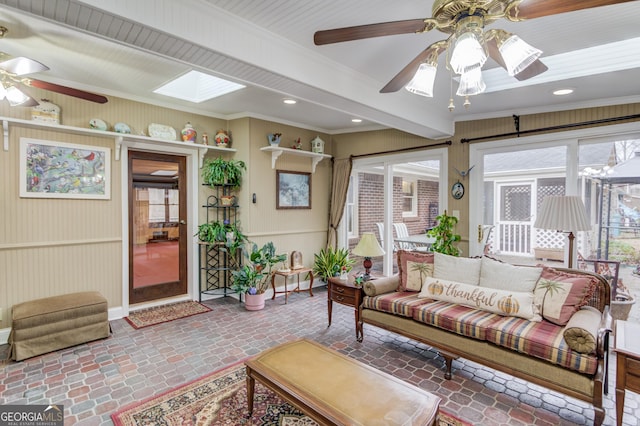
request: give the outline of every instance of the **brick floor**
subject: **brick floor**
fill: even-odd
[[[309,338],[439,395],[446,410],[475,425],[491,426],[558,425],[592,425],[593,409],[588,404],[465,360],[453,361],[453,380],[443,380],[443,358],[425,345],[365,324],[363,343],[355,341],[353,309],[334,304],[332,326],[327,328],[326,289],[318,287],[313,298],[304,293],[291,295],[286,306],[282,297],[267,301],[264,311],[248,312],[233,297],[205,302],[213,311],[183,319],[135,331],[125,320],[112,321],[113,334],[110,338],[18,362],[11,362],[0,367],[0,404],[63,404],[65,408],[65,423],[81,425],[111,425],[110,414],[121,407],[163,392],[273,346],[302,337]],[[627,392],[624,425],[637,425],[640,414],[640,396]],[[615,425],[614,391],[615,381],[615,356],[612,355],[610,391],[604,402],[607,413],[604,425]],[[0,345],[0,356],[5,356],[8,348]]]

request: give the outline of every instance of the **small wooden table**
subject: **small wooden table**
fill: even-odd
[[[245,362],[247,377],[247,393],[249,418],[252,414],[255,383],[256,379],[321,425],[369,425],[373,424],[430,426],[435,423],[441,398],[428,392],[310,340],[302,339],[274,347]]]
[[[356,286],[354,282],[354,278],[350,276],[347,280],[343,280],[338,277],[329,277],[327,286],[328,290],[327,294],[328,300],[328,327],[331,327],[333,301],[354,308],[355,312],[355,322],[356,338],[358,342],[362,342],[363,338],[363,325],[361,319],[361,311],[360,306],[363,299],[363,290],[361,286]]]
[[[616,422],[618,426],[622,425],[625,395],[625,388],[640,394],[640,341],[637,339],[640,334],[640,324],[617,320],[615,330],[615,345],[614,349],[617,358],[616,367]]]
[[[288,271],[277,271],[272,274],[271,281],[273,292],[272,300],[276,298],[276,294],[285,294],[285,305],[288,300],[288,295],[293,292],[299,293],[300,289],[300,274],[308,273],[310,277],[309,289],[308,289],[310,297],[313,297],[312,288],[314,278],[313,274],[313,270],[310,268],[300,268],[296,269],[292,269]],[[285,281],[284,286],[284,291],[276,291],[275,282],[275,275],[283,276]],[[291,290],[287,290],[287,285],[288,277],[297,275],[297,284],[296,288]]]

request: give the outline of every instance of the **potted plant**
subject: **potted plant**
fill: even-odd
[[[351,271],[354,261],[348,257],[349,253],[347,249],[333,249],[331,246],[326,249],[323,249],[318,253],[314,255],[314,261],[313,272],[315,276],[319,277],[326,282],[331,277],[339,275],[343,270],[347,272]]]
[[[218,158],[206,160],[202,170],[202,175],[204,183],[210,186],[230,185],[233,188],[241,187],[243,171],[246,171],[246,164],[240,160],[226,160],[219,156]]]
[[[225,246],[220,249],[228,252],[231,260],[236,262],[238,253],[247,240],[246,236],[242,233],[236,224],[231,224],[228,219],[223,221],[213,221],[199,225],[197,236],[201,242],[212,244],[221,244]]]
[[[458,219],[454,216],[448,216],[446,210],[442,214],[436,217],[438,224],[434,227],[427,231],[427,235],[435,238],[435,242],[431,246],[432,251],[454,256],[459,256],[460,252],[459,248],[455,247],[453,244],[461,240],[461,236],[454,233],[454,228],[458,221]]]
[[[238,270],[232,272],[232,280],[231,289],[240,294],[245,294],[245,308],[248,310],[258,310],[264,308],[264,293],[269,287],[273,266],[286,260],[286,254],[276,254],[276,250],[273,242],[268,242],[260,248],[254,243],[251,253],[247,255],[248,261]]]

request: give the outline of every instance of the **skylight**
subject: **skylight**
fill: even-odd
[[[221,96],[246,87],[246,86],[229,81],[193,70],[169,82],[155,90],[154,93],[158,93],[164,95],[197,103]]]

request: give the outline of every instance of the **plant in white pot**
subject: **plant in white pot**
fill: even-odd
[[[254,243],[251,253],[247,255],[248,261],[238,270],[232,272],[232,280],[231,289],[240,294],[245,294],[245,308],[248,310],[258,310],[264,308],[264,294],[269,287],[273,266],[286,260],[286,254],[276,254],[276,249],[272,242],[267,242],[261,249]]]

